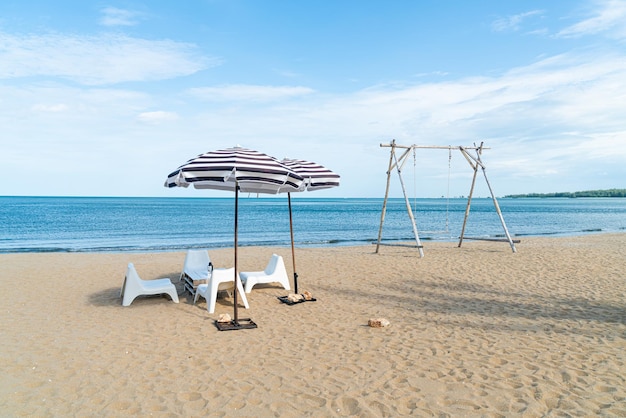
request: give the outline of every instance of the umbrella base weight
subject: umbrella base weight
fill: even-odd
[[[292,305],[301,303],[306,302],[313,302],[317,300],[318,299],[313,298],[307,299],[302,295],[303,296],[301,299],[295,300],[289,298],[289,296],[279,296],[278,299],[282,302],[288,305]]]
[[[237,321],[221,322],[215,321],[215,324],[218,330],[222,331],[235,330],[248,329],[252,329],[257,328],[257,324],[249,318],[242,318]]]

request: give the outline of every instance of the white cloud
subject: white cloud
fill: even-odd
[[[62,103],[57,103],[59,104],[37,104],[32,107],[33,110],[43,112],[62,112],[68,110],[68,106],[67,105]]]
[[[560,31],[557,35],[558,37],[571,38],[602,33],[606,33],[608,36],[620,39],[626,38],[626,2],[622,0],[603,0],[594,2],[598,9],[594,16],[570,26]]]
[[[58,77],[87,85],[98,85],[134,81],[148,81],[165,79],[193,74],[208,67],[218,65],[220,61],[202,56],[194,45],[166,40],[159,41],[134,38],[122,35],[84,36],[69,36],[52,33],[45,35],[12,35],[0,32],[0,79],[6,79],[24,77]]]
[[[578,157],[583,156],[586,161],[598,160],[605,163],[614,162],[618,162],[622,165],[626,160],[626,129],[621,131],[607,132],[593,132],[582,138],[580,142],[574,146],[567,148],[572,153],[571,157]]]
[[[257,102],[274,101],[289,98],[307,95],[315,91],[307,87],[293,86],[271,86],[249,85],[227,85],[225,86],[196,88],[190,89],[189,93],[198,98],[210,101],[252,101]]]
[[[523,21],[531,17],[535,16],[539,16],[545,13],[541,10],[535,10],[531,11],[518,14],[497,19],[492,24],[492,29],[497,32],[508,31],[518,31],[520,28]]]
[[[493,149],[484,154],[488,165],[511,189],[510,193],[535,191],[532,186],[523,186],[521,182],[534,182],[540,177],[546,186],[567,179],[585,181],[582,169],[592,156],[595,165],[602,160],[602,155],[610,156],[610,161],[626,161],[626,147],[619,147],[619,140],[625,140],[626,122],[621,114],[626,106],[626,62],[621,55],[594,55],[590,51],[586,55],[562,54],[491,77],[470,77],[449,81],[424,83],[405,86],[377,86],[350,94],[336,96],[312,95],[298,101],[281,101],[259,104],[254,102],[241,104],[236,111],[219,105],[209,106],[198,118],[196,129],[201,132],[219,132],[220,144],[237,142],[271,152],[273,148],[291,156],[306,156],[341,172],[349,172],[356,163],[384,173],[388,153],[377,146],[394,138],[401,144],[446,145],[468,145],[483,141]],[[368,178],[368,186],[355,193],[362,195],[385,176]],[[430,171],[425,166],[422,175],[425,181],[430,180]],[[452,194],[464,194],[464,184]],[[437,160],[440,168],[446,163],[444,158]],[[508,189],[498,189],[498,193],[509,193]]]
[[[164,122],[173,121],[177,120],[179,118],[178,114],[174,112],[160,111],[153,111],[149,112],[143,112],[138,115],[137,118],[139,121],[152,124],[156,124]]]
[[[101,10],[102,16],[100,20],[100,24],[104,26],[133,26],[137,24],[141,14],[137,12],[132,11],[113,7],[106,7]]]

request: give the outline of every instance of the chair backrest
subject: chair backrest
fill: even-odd
[[[123,297],[128,287],[133,289],[137,288],[141,281],[141,279],[138,274],[135,268],[133,263],[129,263],[127,269],[125,277],[122,288],[121,287],[120,297]]]
[[[213,270],[212,279],[210,280],[218,285],[218,290],[227,290],[235,288],[235,281],[234,283],[235,275],[234,275],[235,271],[234,266],[230,268],[220,268]]]
[[[207,250],[188,250],[185,259],[184,263],[183,272],[195,279],[205,279],[209,276],[208,266],[211,261]]]
[[[129,263],[127,269],[127,271],[126,276],[128,280],[136,281],[140,281],[141,279],[138,274],[135,268],[133,263]]]
[[[276,272],[277,268],[284,264],[282,258],[283,257],[276,254],[273,254],[264,272],[266,275],[270,275]]]

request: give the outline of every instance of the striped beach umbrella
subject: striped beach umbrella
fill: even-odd
[[[236,146],[236,147],[204,153],[188,161],[169,174],[165,183],[165,187],[187,187],[191,185],[199,189],[210,189],[230,191],[235,192],[234,243],[234,259],[235,281],[239,281],[237,252],[238,246],[238,192],[276,194],[283,192],[300,191],[304,186],[304,179],[288,167],[272,157],[257,151]],[[237,304],[237,290],[234,294],[234,317],[230,328],[219,329],[238,329],[245,327],[239,323]],[[239,288],[235,282],[235,289]]]
[[[168,176],[165,187],[187,187],[192,184],[195,188],[234,191],[238,190],[247,193],[258,193],[275,194],[282,192],[299,191],[303,186],[303,178],[275,158],[254,150],[238,147],[204,153],[188,161]]]
[[[293,228],[292,210],[291,203],[291,191],[313,191],[335,187],[339,187],[340,176],[324,166],[314,162],[305,160],[284,158],[281,162],[303,178],[304,180],[303,186],[295,190],[286,190],[288,194],[291,239],[292,259],[294,275],[294,292],[298,294],[298,275],[296,269]]]
[[[339,186],[340,176],[324,166],[314,162],[305,160],[284,158],[281,162],[283,164],[305,179],[304,180],[304,190],[312,191],[330,188]],[[302,191],[301,187],[298,191]]]

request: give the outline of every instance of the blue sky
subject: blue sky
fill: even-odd
[[[275,156],[308,159],[325,165],[342,175],[341,188],[313,193],[306,197],[384,197],[389,150],[379,146],[394,139],[401,145],[467,145],[485,142],[483,160],[496,195],[626,187],[626,0],[400,1],[343,0],[335,1],[192,0],[188,1],[58,1],[4,0],[0,5],[0,167],[3,180],[0,195],[144,196],[225,196],[219,192],[163,188],[167,174],[199,153],[239,145]],[[448,165],[448,151],[419,149],[405,164],[403,175],[409,196],[432,197],[468,194],[472,169],[457,151]],[[393,174],[391,195],[402,196],[399,181]],[[476,194],[486,196],[487,190],[481,180]]]

